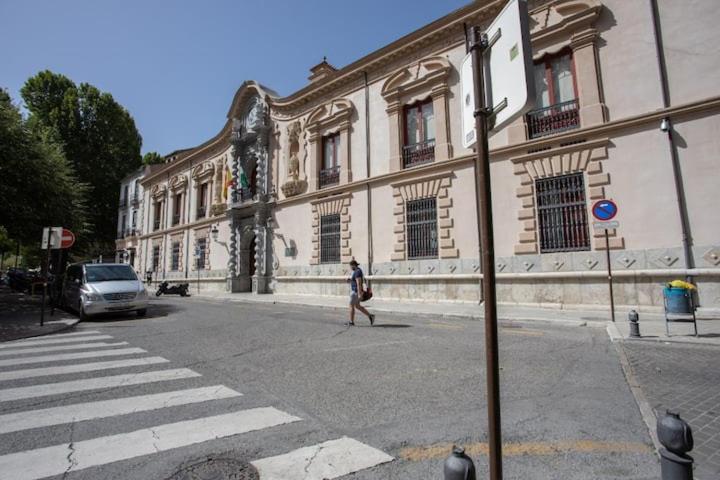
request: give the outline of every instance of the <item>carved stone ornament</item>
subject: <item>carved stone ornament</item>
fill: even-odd
[[[305,192],[307,188],[307,181],[300,179],[301,165],[298,157],[300,145],[300,140],[302,133],[300,122],[296,121],[291,124],[288,128],[288,137],[290,156],[288,162],[288,175],[289,179],[280,187],[285,197],[291,197]]]
[[[167,186],[163,184],[155,184],[151,189],[151,196],[156,199],[160,198],[165,196],[167,192]]]
[[[184,189],[188,183],[188,179],[186,175],[182,174],[173,176],[169,183],[169,186],[171,190],[175,191]]]
[[[214,165],[210,162],[203,162],[203,163],[194,167],[191,174],[192,178],[197,180],[212,176],[215,170]]]

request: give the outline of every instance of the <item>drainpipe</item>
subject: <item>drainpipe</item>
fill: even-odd
[[[672,162],[673,174],[682,232],[682,241],[685,264],[685,269],[693,269],[695,263],[691,248],[692,242],[685,192],[677,145],[674,138],[672,120],[667,116],[664,120]],[[658,5],[656,0],[649,0],[652,15],[653,27],[663,99],[664,108],[670,107],[670,96],[669,85]],[[688,275],[686,280],[691,281],[692,277]]]
[[[369,104],[369,89],[367,72],[363,70],[365,101],[365,124],[366,156],[366,173],[368,180],[371,175],[371,169],[370,139],[369,135],[370,129]],[[372,275],[373,255],[372,228],[372,195],[370,182],[367,182],[367,221],[368,227],[367,231],[368,239],[368,262],[367,269],[368,275]]]
[[[160,227],[161,227],[161,230],[165,230],[166,228],[171,192],[169,186],[169,181],[170,177],[169,172],[166,174],[167,184],[165,200],[164,205],[164,210],[165,210]],[[168,241],[168,236],[166,231],[163,235],[161,245],[163,252],[162,256],[163,260],[162,270],[163,274],[163,280],[165,280],[166,274],[167,251]]]

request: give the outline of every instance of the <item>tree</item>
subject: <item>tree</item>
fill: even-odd
[[[154,152],[149,152],[144,155],[142,161],[143,165],[148,165],[161,164],[165,162],[165,158],[158,153],[153,151]]]
[[[87,186],[78,180],[73,167],[64,156],[61,146],[57,143],[54,133],[39,125],[32,125],[25,121],[5,90],[0,90],[0,197],[4,206],[0,210],[0,224],[5,230],[9,238],[27,245],[39,245],[43,226],[66,226],[81,234],[87,233],[87,220],[86,202]]]
[[[67,158],[73,165],[80,181],[88,185],[89,221],[93,236],[79,240],[86,246],[96,245],[90,255],[114,250],[119,198],[118,191],[121,179],[141,165],[140,151],[142,140],[131,115],[108,93],[102,92],[90,84],[82,83],[78,86],[67,77],[46,70],[30,78],[21,89],[21,94],[29,113],[29,123],[33,128],[46,129],[48,136],[57,140]]]

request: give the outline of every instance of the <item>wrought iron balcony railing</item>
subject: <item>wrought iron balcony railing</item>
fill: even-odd
[[[181,215],[179,214],[174,214],[172,218],[172,225],[174,226],[179,224]]]
[[[322,188],[333,185],[337,185],[339,182],[340,170],[340,166],[336,166],[321,170],[319,173],[319,188]]]
[[[119,208],[123,208],[127,206],[128,204],[127,198],[121,198],[119,204]]]
[[[131,202],[133,206],[137,206],[139,205],[139,201],[140,199],[138,194],[134,194],[132,198]]]
[[[153,225],[153,230],[159,230],[160,228],[160,221],[159,219],[155,219]]]
[[[255,192],[250,188],[241,188],[239,191],[240,201],[242,202],[249,201],[253,200],[253,199]]]
[[[203,205],[197,208],[196,217],[197,220],[202,219],[206,217],[207,213],[207,207]]]
[[[528,112],[526,116],[527,120],[529,138],[532,139],[554,134],[580,127],[578,103],[577,99],[560,103],[547,107]]]
[[[434,154],[435,140],[431,139],[426,141],[404,146],[403,149],[403,168],[407,168],[423,164],[434,162]]]

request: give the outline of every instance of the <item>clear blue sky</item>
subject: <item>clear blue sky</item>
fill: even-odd
[[[306,85],[310,67],[320,62],[325,54],[330,63],[339,68],[466,4],[470,0],[286,0],[282,1],[212,0],[203,1],[169,0],[0,0],[0,88],[6,88],[17,103],[22,102],[18,91],[27,78],[44,69],[64,74],[77,83],[88,82],[111,94],[130,111],[143,138],[143,153],[154,150],[164,154],[176,149],[195,146],[214,136],[221,128],[234,93],[244,80],[254,79],[286,96]]]

